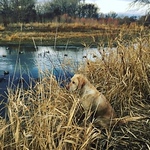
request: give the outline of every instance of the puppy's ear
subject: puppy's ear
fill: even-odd
[[[77,78],[79,82],[78,83],[78,89],[82,89],[86,82],[87,81],[83,78],[85,77],[80,76],[78,77]]]

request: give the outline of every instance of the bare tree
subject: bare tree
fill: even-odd
[[[0,15],[2,18],[3,23],[6,28],[9,22],[9,19],[11,12],[10,0],[0,0]]]
[[[145,9],[147,14],[149,14],[150,12],[150,0],[133,0],[132,4],[131,2],[131,7],[134,7],[135,6],[140,9],[144,8]]]
[[[110,11],[106,16],[106,18],[111,18],[115,19],[118,15],[116,12],[112,11]]]
[[[36,0],[0,0],[0,16],[2,19],[2,21],[5,27],[7,27],[8,23],[11,22],[26,22],[35,21],[36,17],[36,13],[35,6]]]
[[[82,4],[78,6],[78,13],[77,11],[78,17],[83,18],[81,17],[86,18],[98,18],[99,14],[98,13],[99,9],[96,5],[92,4]]]
[[[131,7],[135,6],[139,8],[139,9],[143,9],[144,7],[146,15],[144,16],[145,20],[144,18],[143,23],[145,26],[149,26],[150,24],[150,0],[135,0],[131,3]]]
[[[61,9],[61,15],[66,14],[73,16],[75,13],[80,2],[80,0],[51,0],[51,4],[55,10],[57,8],[58,10],[58,7],[60,11]]]
[[[32,18],[34,18],[36,14],[35,7],[36,0],[11,0],[11,7],[13,12],[13,16],[12,17],[15,23],[16,22],[29,22],[35,20]]]
[[[134,4],[138,3],[143,5],[147,5],[150,4],[150,0],[134,0],[133,2]]]

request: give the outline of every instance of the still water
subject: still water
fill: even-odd
[[[77,67],[77,64],[82,63],[84,60],[83,56],[87,56],[87,58],[92,59],[92,55],[97,55],[98,57],[99,53],[98,50],[95,48],[86,49],[78,47],[69,47],[67,48],[59,46],[54,51],[54,48],[49,46],[39,46],[35,51],[35,47],[26,47],[28,46],[19,48],[20,49],[19,51],[17,47],[0,47],[0,76],[4,75],[4,71],[10,71],[8,72],[13,75],[14,71],[20,71],[23,73],[28,73],[28,71],[34,75],[36,78],[38,74],[37,71],[41,70],[59,68],[64,63],[70,63],[70,67]]]
[[[100,57],[100,53],[98,52],[97,48],[87,48],[75,47],[71,46],[69,47],[57,46],[56,48],[49,46],[39,46],[35,49],[34,47],[28,46],[17,47],[15,46],[8,47],[6,46],[1,46],[0,49],[0,102],[5,101],[7,100],[6,95],[7,87],[15,88],[19,84],[22,79],[26,81],[24,85],[23,84],[24,88],[28,88],[30,81],[31,83],[31,78],[36,79],[42,76],[45,71],[47,71],[51,72],[56,76],[57,80],[63,80],[68,77],[71,77],[75,71],[82,64],[84,64],[86,58],[93,60],[96,59],[92,56],[95,56]],[[0,113],[3,113],[3,110],[0,109]],[[4,107],[2,106],[4,105],[0,104],[0,108]],[[34,87],[34,82],[33,85]]]

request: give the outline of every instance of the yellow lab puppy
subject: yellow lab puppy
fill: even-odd
[[[97,125],[97,123],[102,126],[107,126],[110,122],[110,120],[116,116],[114,110],[110,104],[109,101],[106,100],[105,96],[101,93],[90,83],[86,77],[81,74],[75,74],[71,79],[71,81],[67,87],[68,90],[70,91],[74,91],[78,90],[81,97],[81,103],[85,111],[85,115],[86,114],[90,111],[93,112],[96,123]]]
[[[83,108],[84,108],[86,116],[87,115],[89,111],[91,115],[91,111],[94,115],[94,119],[93,121],[94,125],[99,126],[103,126],[101,127],[107,128],[112,125],[117,124],[123,124],[132,121],[136,121],[142,119],[150,119],[150,117],[146,116],[139,116],[135,117],[127,116],[120,118],[115,118],[116,116],[115,112],[111,105],[110,105],[109,101],[106,100],[105,96],[101,93],[90,83],[86,77],[81,74],[75,74],[71,79],[71,81],[67,87],[68,90],[70,91],[74,91],[78,90],[81,97],[81,103]]]

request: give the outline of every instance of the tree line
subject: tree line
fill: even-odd
[[[107,14],[100,13],[100,10],[97,5],[93,4],[86,3],[85,0],[52,0],[39,3],[35,0],[0,0],[0,23],[2,23],[6,28],[9,23],[16,23],[20,22],[23,23],[36,22],[40,22],[42,23],[56,20],[59,22],[63,21],[64,22],[68,22],[68,23],[72,21],[72,19],[79,18],[83,18],[104,19],[110,19],[108,18],[114,19],[118,19],[120,24],[126,23],[129,24],[132,22],[138,21],[139,23],[143,23],[143,20],[144,21],[149,24],[150,20],[150,16],[149,14],[145,21],[145,16],[138,18],[135,16],[120,18],[115,12],[111,12]],[[149,1],[145,0],[136,0],[132,2],[135,4],[139,2],[139,3],[144,1],[145,5],[149,5]]]

